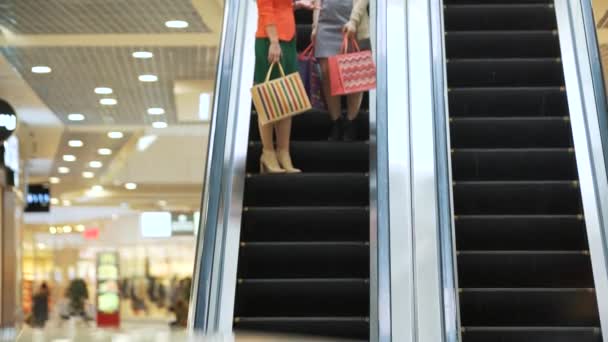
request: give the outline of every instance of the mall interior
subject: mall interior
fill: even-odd
[[[370,53],[375,65],[375,86],[366,89],[351,139],[327,139],[333,127],[325,105],[292,116],[291,155],[301,173],[272,174],[261,153],[267,153],[258,130],[264,112],[253,99],[260,0],[0,0],[0,293],[0,341],[223,341],[532,342],[608,342],[608,275],[608,110],[604,66],[608,64],[608,0],[357,0],[340,2],[349,8],[364,2],[369,20]],[[309,8],[294,9],[298,54],[310,45],[314,10],[322,13],[339,0],[324,0]],[[274,6],[291,6],[292,0],[273,0]]]

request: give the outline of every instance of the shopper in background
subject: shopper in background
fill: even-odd
[[[275,63],[280,63],[285,73],[289,74],[297,72],[296,28],[295,24],[294,9],[313,9],[313,0],[257,0],[258,12],[258,20],[255,45],[255,63],[254,82],[258,84],[264,82],[271,65]],[[259,125],[259,129],[263,147],[263,151],[260,160],[260,173],[298,173],[302,171],[294,167],[290,154],[291,118],[287,118],[276,122],[263,125]],[[280,78],[279,69],[275,68],[270,79]],[[274,136],[276,131],[276,149],[275,151]]]
[[[329,140],[334,141],[342,140],[347,141],[355,140],[358,134],[356,129],[355,120],[359,113],[364,93],[347,94],[347,113],[346,118],[342,118],[341,98],[337,96],[331,96],[329,77],[329,67],[328,58],[341,53],[345,34],[350,39],[357,39],[362,50],[369,50],[371,46],[369,38],[369,16],[367,12],[369,0],[315,0],[315,9],[313,17],[313,27],[311,40],[315,45],[315,56],[320,62],[323,78],[323,89],[332,123]]]
[[[33,306],[32,311],[31,324],[33,327],[37,327],[44,328],[45,325],[49,318],[49,304],[48,306],[49,298],[50,293],[47,285],[44,281],[40,287],[39,291],[33,297]]]

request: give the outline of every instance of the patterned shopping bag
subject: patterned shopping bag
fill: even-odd
[[[322,110],[326,109],[324,98],[322,92],[321,83],[320,66],[314,55],[314,45],[311,43],[303,52],[298,55],[299,72],[303,82],[304,86],[309,97],[313,108]]]
[[[376,68],[371,51],[360,51],[359,47],[356,40],[352,39],[355,50],[355,52],[348,53],[348,39],[345,35],[342,46],[341,53],[328,59],[330,77],[331,91],[332,96],[342,95],[366,91],[376,88]]]
[[[280,63],[274,63],[270,67],[264,83],[254,85],[252,89],[252,97],[254,105],[258,114],[258,119],[262,125],[281,120],[307,111],[311,109],[310,99],[307,95],[301,78],[298,72],[285,76],[284,71]],[[279,66],[281,77],[270,81],[270,77],[275,64]]]

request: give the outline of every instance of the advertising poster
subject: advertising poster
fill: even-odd
[[[119,327],[120,323],[120,299],[118,282],[119,280],[119,266],[118,253],[114,252],[100,252],[97,256],[97,324],[100,327]]]

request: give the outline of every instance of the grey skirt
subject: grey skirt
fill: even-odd
[[[353,0],[323,0],[319,16],[315,46],[315,57],[320,58],[325,58],[339,54],[343,41],[343,35],[342,30],[345,24],[349,21],[353,5]],[[360,43],[360,47],[363,51],[369,49],[369,39]]]

